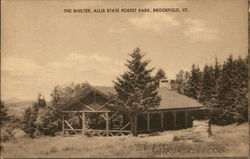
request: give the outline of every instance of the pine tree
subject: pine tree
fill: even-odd
[[[211,122],[215,124],[218,123],[220,114],[222,114],[223,111],[221,106],[219,104],[219,90],[220,86],[219,83],[221,76],[221,67],[218,62],[217,57],[215,60],[215,64],[213,72],[213,79],[214,77],[213,87],[211,93],[211,97],[210,104],[208,108],[209,108],[209,115]]]
[[[246,122],[248,118],[248,96],[247,98],[248,90],[248,67],[246,61],[245,61],[239,57],[238,59],[234,61],[235,65],[235,73],[237,77],[236,76],[235,83],[235,88],[234,86],[235,96],[233,105],[234,115],[234,119],[235,121],[240,123],[242,122]]]
[[[233,58],[231,54],[230,56],[224,64],[222,69],[222,73],[221,77],[219,81],[219,90],[218,95],[220,111],[221,111],[219,116],[218,123],[218,124],[223,125],[230,124],[235,122],[244,121],[244,113],[248,109],[244,109],[246,106],[247,101],[245,96],[247,91],[247,85],[244,81],[247,77],[247,67],[245,68],[243,60],[233,60]]]
[[[210,105],[211,104],[210,102],[212,101],[210,101],[212,97],[212,93],[214,88],[215,82],[214,75],[214,71],[212,66],[209,66],[205,65],[202,73],[201,89],[200,94],[200,102],[206,106]]]
[[[131,116],[132,123],[135,119],[135,113],[141,111],[149,110],[157,107],[160,103],[161,98],[159,97],[157,89],[158,89],[160,80],[166,76],[163,70],[159,70],[153,78],[151,75],[153,69],[148,69],[146,68],[150,61],[148,60],[143,61],[144,54],[142,54],[140,49],[137,48],[130,54],[131,60],[127,60],[127,64],[128,70],[119,77],[118,77],[116,82],[114,82],[114,87],[117,93],[117,97],[116,104],[119,104],[120,110],[129,112]],[[132,129],[134,129],[134,125],[132,124]],[[136,135],[135,133],[132,135]]]
[[[35,132],[38,131],[38,127],[36,123],[37,118],[39,113],[39,110],[44,108],[45,106],[46,108],[46,102],[45,100],[39,92],[38,98],[36,102],[34,102],[32,107],[28,107],[24,112],[23,117],[21,123],[21,127],[24,131],[27,134],[31,137],[35,137]]]
[[[0,102],[1,102],[0,105],[0,126],[3,126],[5,122],[9,120],[9,117],[7,113],[8,109],[6,108],[4,103],[1,101]]]
[[[29,108],[25,109],[21,123],[21,127],[24,131],[27,134],[31,137],[34,137],[34,132],[35,134],[36,128],[35,121],[37,116],[35,115],[37,115],[32,107],[27,107]]]
[[[189,97],[199,100],[200,96],[201,82],[201,74],[200,70],[198,66],[192,65],[192,69],[190,74],[191,74],[184,91],[184,94]]]
[[[61,115],[58,109],[62,104],[64,104],[82,91],[87,87],[87,83],[77,84],[71,83],[71,84],[65,87],[61,88],[60,86],[56,86],[53,90],[51,94],[52,99],[51,101],[51,105],[47,105],[44,109],[40,109],[36,123],[40,132],[45,135],[47,135],[54,136],[56,132],[60,131],[61,129]]]
[[[142,54],[140,49],[138,48],[137,48],[130,54],[131,60],[127,60],[128,63],[125,65],[127,66],[129,70],[117,78],[117,82],[114,82],[117,93],[118,98],[123,102],[122,105],[127,106],[128,106],[129,111],[139,111],[148,110],[157,107],[160,103],[160,96],[158,95],[157,88],[158,88],[160,79],[164,78],[165,74],[163,70],[159,70],[154,78],[149,74],[154,70],[152,69],[146,69],[147,65],[151,62],[148,60],[143,61],[144,54]]]
[[[181,94],[184,94],[184,72],[182,69],[176,76],[175,85],[173,89],[174,90]]]

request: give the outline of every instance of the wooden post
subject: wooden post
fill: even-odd
[[[85,112],[83,112],[82,115],[82,134],[84,134],[86,128],[85,123],[86,118],[85,120],[86,117],[85,116]]]
[[[176,127],[176,111],[172,112],[174,113],[174,121],[173,119],[174,125],[174,130]]]
[[[134,135],[137,136],[137,123],[138,125],[137,120],[137,114],[135,114],[134,118],[135,116],[134,123],[135,121],[134,128]]]
[[[109,136],[109,115],[107,111],[106,114],[106,136]]]
[[[188,114],[186,109],[185,112],[185,128],[188,128]]]
[[[133,134],[133,126],[132,115],[131,114],[129,115],[130,121],[130,129]]]
[[[148,111],[147,113],[147,130],[149,133],[150,129],[150,115]]]
[[[65,131],[64,122],[65,124],[64,119],[64,113],[62,113],[62,133],[64,137]]]
[[[164,120],[164,113],[162,112],[160,113],[161,119],[161,131],[165,130],[164,129],[164,122],[163,124]]]

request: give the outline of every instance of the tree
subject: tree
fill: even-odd
[[[148,110],[152,108],[154,108],[158,106],[160,102],[160,98],[158,94],[157,89],[159,85],[160,80],[165,77],[165,75],[164,71],[160,69],[155,76],[156,77],[153,77],[149,74],[155,69],[146,69],[146,66],[150,63],[149,59],[144,61],[142,60],[145,55],[141,53],[141,49],[137,48],[130,54],[129,54],[132,59],[126,61],[129,62],[125,65],[127,66],[129,70],[117,78],[117,82],[114,82],[117,93],[118,98],[124,103],[122,104],[129,107],[130,111],[144,110]]]
[[[176,76],[176,78],[173,90],[177,91],[178,93],[184,95],[184,89],[185,91],[187,84],[188,79],[189,81],[189,74],[188,72],[184,72],[182,69]]]
[[[215,61],[215,65],[213,71],[213,77],[214,81],[213,84],[214,84],[212,88],[211,95],[210,103],[208,108],[209,110],[209,117],[212,123],[216,124],[220,120],[219,117],[222,112],[222,109],[219,104],[219,93],[220,83],[219,83],[221,76],[222,72],[221,68],[221,64],[220,66],[216,57]]]
[[[0,102],[1,102],[0,105],[0,126],[3,126],[6,121],[8,121],[9,117],[7,113],[8,109],[6,108],[4,103],[1,101]]]
[[[202,73],[201,89],[200,92],[200,102],[206,106],[210,105],[211,104],[210,101],[212,97],[212,93],[214,89],[215,83],[214,74],[214,70],[212,66],[205,65]]]
[[[118,77],[116,82],[114,82],[114,87],[117,93],[117,97],[119,102],[117,102],[120,107],[125,111],[128,111],[131,115],[133,121],[136,113],[140,111],[151,110],[149,109],[155,108],[159,106],[161,98],[159,97],[157,89],[158,89],[160,80],[165,77],[164,71],[160,69],[154,77],[150,75],[154,69],[148,69],[146,68],[150,62],[150,60],[143,60],[144,55],[139,48],[135,48],[130,55],[131,59],[127,60],[127,64],[128,70],[119,77]]]
[[[198,100],[205,105],[208,109],[208,115],[213,124],[224,125],[235,123],[240,123],[248,121],[248,79],[250,79],[250,75],[248,73],[249,55],[244,59],[240,58],[234,60],[231,54],[222,66],[219,64],[217,58],[216,58],[214,67],[210,66],[205,66],[202,73],[198,70],[200,69],[193,64],[190,77],[184,90],[184,94],[188,96]],[[181,83],[182,81],[183,72],[180,72],[176,79],[177,83]]]
[[[46,107],[46,102],[44,98],[39,92],[38,98],[36,102],[34,102],[32,107],[28,107],[24,112],[23,117],[21,121],[21,129],[23,129],[25,133],[29,135],[31,137],[35,137],[35,132],[38,131],[38,128],[36,124],[37,117],[40,109],[44,109],[42,108]]]
[[[36,130],[35,119],[36,121],[36,115],[37,115],[33,108],[31,107],[27,107],[29,108],[25,109],[21,123],[21,127],[23,131],[31,137],[34,137],[34,134]]]
[[[201,74],[200,70],[198,66],[192,65],[192,68],[190,77],[188,81],[187,82],[187,86],[185,87],[184,94],[189,97],[196,99],[197,99],[199,100],[200,96],[201,82]]]
[[[232,55],[230,55],[230,56],[227,60],[223,65],[221,72],[221,76],[220,76],[219,80],[218,101],[219,99],[218,105],[215,110],[217,115],[217,119],[216,123],[221,125],[225,125],[230,124],[237,122],[239,123],[247,121],[248,99],[247,101],[248,85],[248,67],[246,61],[245,61],[240,58],[236,60],[233,59]]]
[[[52,99],[50,105],[48,105],[42,109],[39,110],[38,116],[36,122],[38,129],[41,133],[45,135],[54,136],[56,132],[57,132],[61,130],[61,115],[57,108],[59,108],[68,101],[81,92],[86,88],[88,84],[87,83],[77,84],[71,83],[71,84],[65,87],[56,86],[53,90],[51,94]]]
[[[245,122],[248,120],[248,80],[248,65],[246,60],[243,60],[240,56],[238,59],[234,61],[235,65],[235,74],[237,74],[237,78],[235,80],[235,89],[234,87],[235,95],[235,99],[233,104],[233,108],[235,112],[234,114],[235,114],[234,118],[238,123]]]

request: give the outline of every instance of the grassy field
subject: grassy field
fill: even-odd
[[[14,141],[10,141],[2,143],[3,149],[1,153],[1,157],[9,157],[13,158],[18,157],[30,157],[34,158],[39,157],[62,157],[66,158],[75,157],[195,157],[229,157],[227,156],[236,157],[247,157],[249,149],[248,146],[249,139],[248,138],[248,124],[242,124],[240,125],[231,125],[222,127],[216,126],[212,127],[214,135],[210,138],[206,138],[194,137],[182,139],[181,136],[190,130],[189,129],[178,131],[171,131],[159,133],[152,136],[150,135],[140,135],[137,137],[128,136],[106,137],[86,137],[82,136],[66,137],[56,136],[58,137],[42,137],[34,139],[21,139]]]

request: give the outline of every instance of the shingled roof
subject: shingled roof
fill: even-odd
[[[199,108],[204,107],[204,106],[193,99],[170,90],[169,89],[165,87],[160,87],[162,88],[159,88],[158,92],[161,98],[161,101],[159,106],[157,109],[157,110],[170,109],[180,109]],[[109,98],[109,95],[112,94],[116,94],[116,92],[114,88],[113,87],[105,86],[94,86],[89,85],[89,87],[85,90],[74,97],[69,101],[64,104],[60,109],[61,110],[62,110],[68,107],[72,107],[70,105],[74,104],[75,105],[74,103],[84,96],[85,96],[91,91],[89,90],[93,90],[102,94],[106,97]]]
[[[195,100],[186,96],[180,94],[176,92],[172,91],[165,87],[160,87],[162,88],[159,88],[158,92],[161,97],[161,101],[160,106],[156,109],[174,109],[185,108],[189,108],[204,107],[204,106]],[[95,88],[102,92],[106,94],[116,94],[116,92],[114,88],[113,87],[101,86],[95,86]]]

